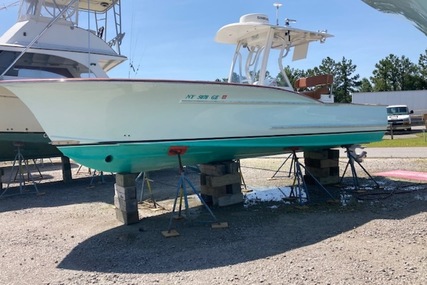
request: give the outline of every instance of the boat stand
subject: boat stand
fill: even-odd
[[[369,176],[370,180],[372,180],[376,186],[376,188],[380,188],[380,186],[376,181],[362,165],[360,161],[353,155],[354,151],[354,148],[350,150],[351,146],[345,146],[348,160],[344,171],[342,176],[340,180],[340,184],[341,184],[348,168],[350,166],[351,171],[352,175],[353,183],[355,190],[359,190],[360,188],[359,181],[357,173],[354,162],[356,162],[367,175]]]
[[[79,166],[75,174],[78,175],[80,172],[83,166],[84,165],[79,165]],[[92,174],[91,168],[86,168],[88,169],[88,173],[91,174]]]
[[[228,227],[228,223],[222,223],[218,222],[216,217],[201,196],[194,186],[191,182],[189,178],[186,177],[181,157],[186,151],[188,147],[171,147],[169,150],[169,155],[176,155],[178,159],[179,168],[180,176],[176,189],[176,193],[173,208],[171,217],[169,221],[168,230],[162,231],[162,235],[166,237],[172,237],[180,235],[176,230],[172,229],[172,224],[174,219],[178,220],[184,218],[182,214],[182,210],[183,206],[182,203],[184,199],[185,214],[185,218],[190,219],[187,185],[189,186],[193,193],[196,194],[199,199],[212,218],[211,225],[212,228],[221,228]],[[178,199],[179,199],[178,213],[175,215]]]
[[[269,179],[272,180],[276,178],[276,176],[280,171],[289,159],[293,159],[291,161],[291,166],[288,172],[288,178],[291,177],[292,170],[294,165],[294,155],[292,152],[284,161],[276,171]]]
[[[302,194],[303,190],[306,195],[305,201],[309,202],[309,196],[307,184],[304,178],[304,174],[302,170],[303,169],[305,170],[305,174],[310,176],[314,180],[318,186],[324,190],[333,200],[334,198],[332,195],[307,169],[303,164],[299,162],[299,159],[297,155],[295,150],[293,150],[291,155],[292,157],[292,162],[290,172],[291,172],[293,166],[294,172],[294,177],[293,184],[291,187],[291,191],[289,196],[286,200],[298,200],[300,205],[304,204],[304,198]]]
[[[95,178],[99,176],[100,178],[100,183],[103,184],[105,183],[104,175],[103,171],[99,171],[98,170],[99,174],[97,174],[97,170],[94,170],[93,172],[89,186],[90,187],[95,187],[95,183],[94,182]]]
[[[17,153],[14,158],[14,159],[10,173],[8,182],[6,188],[2,193],[0,196],[1,198],[8,191],[11,183],[13,174],[16,166],[17,168],[16,173],[14,177],[14,181],[18,178],[20,194],[23,194],[23,192],[25,185],[25,180],[26,180],[24,176],[23,167],[25,167],[25,170],[27,174],[28,180],[32,182],[35,189],[35,193],[38,195],[42,194],[38,191],[38,189],[36,183],[33,178],[29,169],[28,160],[25,159],[21,151],[21,147],[23,147],[23,143],[15,142],[14,145],[17,149]]]
[[[243,186],[246,192],[247,190],[248,192],[248,189],[245,181],[244,178],[241,168],[240,160],[236,160],[236,161],[238,164],[238,173],[240,173],[241,182],[241,186],[242,184]]]
[[[148,188],[151,201],[153,203],[153,207],[156,209],[161,206],[155,201],[151,186],[151,182],[153,182],[154,181],[150,179],[148,173],[146,172],[141,172],[137,177],[135,180],[137,187],[141,184],[142,184],[141,187],[139,203],[142,203],[143,201],[145,184],[147,184],[147,188]]]

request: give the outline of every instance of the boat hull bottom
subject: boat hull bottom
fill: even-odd
[[[58,146],[64,154],[82,165],[101,171],[123,173],[133,173],[178,167],[178,158],[170,153],[170,149],[174,147],[185,147],[185,152],[182,156],[183,165],[191,165],[237,159],[279,154],[289,152],[293,149],[303,150],[317,150],[376,141],[381,141],[385,131],[374,131],[372,132],[302,135],[237,139],[222,139],[200,140],[153,142],[126,142],[105,144],[66,146]]]

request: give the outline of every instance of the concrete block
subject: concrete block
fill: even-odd
[[[328,152],[328,158],[331,159],[336,159],[338,160],[340,156],[340,151],[337,149],[330,149]]]
[[[310,167],[306,167],[306,174],[307,172],[307,171],[313,175],[313,176],[318,177],[326,177],[330,176],[330,168],[324,168]]]
[[[340,181],[340,177],[338,176],[327,176],[329,177],[324,177],[316,178],[322,186],[323,185],[329,185],[338,184]],[[316,184],[315,180],[310,176],[309,175],[305,175],[304,178],[307,184],[311,184],[312,185]]]
[[[320,150],[318,151],[308,151],[304,152],[304,158],[317,159],[327,159],[329,158],[329,154],[328,150]]]
[[[116,184],[123,187],[128,187],[135,186],[135,180],[137,176],[137,174],[133,173],[117,173],[116,176]]]
[[[137,223],[139,222],[139,216],[138,211],[133,212],[129,212],[123,211],[117,208],[115,210],[116,214],[116,218],[121,222],[126,225]]]
[[[339,176],[340,174],[339,170],[339,166],[335,167],[331,167],[330,170],[330,176]]]
[[[136,189],[135,185],[130,187],[125,187],[117,185],[117,183],[114,185],[115,189],[115,195],[124,200],[127,200],[136,199]]]
[[[339,163],[338,159],[319,159],[305,158],[304,161],[306,167],[325,168],[334,167],[338,167]]]
[[[62,168],[62,172],[63,182],[66,183],[71,183],[72,181],[72,177],[70,160],[68,157],[62,156],[61,158]]]
[[[114,198],[114,203],[115,207],[123,211],[128,212],[133,212],[138,211],[138,204],[137,199],[131,199],[125,200],[115,195]]]
[[[325,150],[313,151],[308,151],[304,152],[304,158],[319,159],[321,160],[326,159],[339,159],[339,150],[335,149],[323,149]]]
[[[200,185],[206,185],[206,177],[209,176],[203,173],[201,173],[200,176]]]

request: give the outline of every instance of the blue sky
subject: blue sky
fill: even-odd
[[[122,47],[122,53],[130,59],[110,72],[110,77],[129,78],[152,78],[203,80],[213,80],[227,76],[235,46],[216,43],[214,39],[217,30],[224,25],[239,21],[240,16],[250,13],[263,13],[268,15],[273,24],[276,20],[276,10],[272,3],[276,1],[254,0],[217,0],[213,1],[199,0],[165,0],[161,1],[147,0],[122,0],[122,26],[126,34]],[[418,58],[427,48],[427,37],[402,16],[379,12],[359,0],[281,0],[282,6],[279,11],[280,24],[286,17],[298,20],[292,27],[317,31],[326,29],[335,36],[329,39],[323,44],[316,43],[311,45],[306,59],[293,62],[286,60],[285,64],[295,68],[306,69],[318,66],[327,55],[338,62],[343,56],[352,61],[357,67],[356,72],[363,77],[371,76],[375,63],[392,53],[399,57],[404,55],[417,64]],[[1,23],[0,28],[1,34],[16,21],[17,7],[0,10]],[[129,67],[129,62],[140,69],[134,73]],[[0,1],[0,7],[15,1]],[[275,76],[277,72],[272,66],[270,72]]]

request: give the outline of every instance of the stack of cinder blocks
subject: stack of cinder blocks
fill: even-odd
[[[314,151],[308,151],[304,152],[304,163],[306,168],[322,185],[335,184],[339,183],[340,179],[339,172],[339,150],[333,149],[324,149],[326,150]],[[310,184],[314,184],[315,182],[313,178],[306,172],[304,178],[306,182]]]
[[[135,181],[136,175],[134,174],[116,174],[115,193],[114,200],[114,204],[116,208],[116,218],[123,223],[127,225],[139,222],[138,206],[136,194],[136,185]]]
[[[227,161],[213,164],[201,164],[199,168],[201,172],[200,180],[202,196],[208,204],[221,207],[241,203],[243,202],[243,195],[241,191],[241,175],[239,162],[235,161]]]

